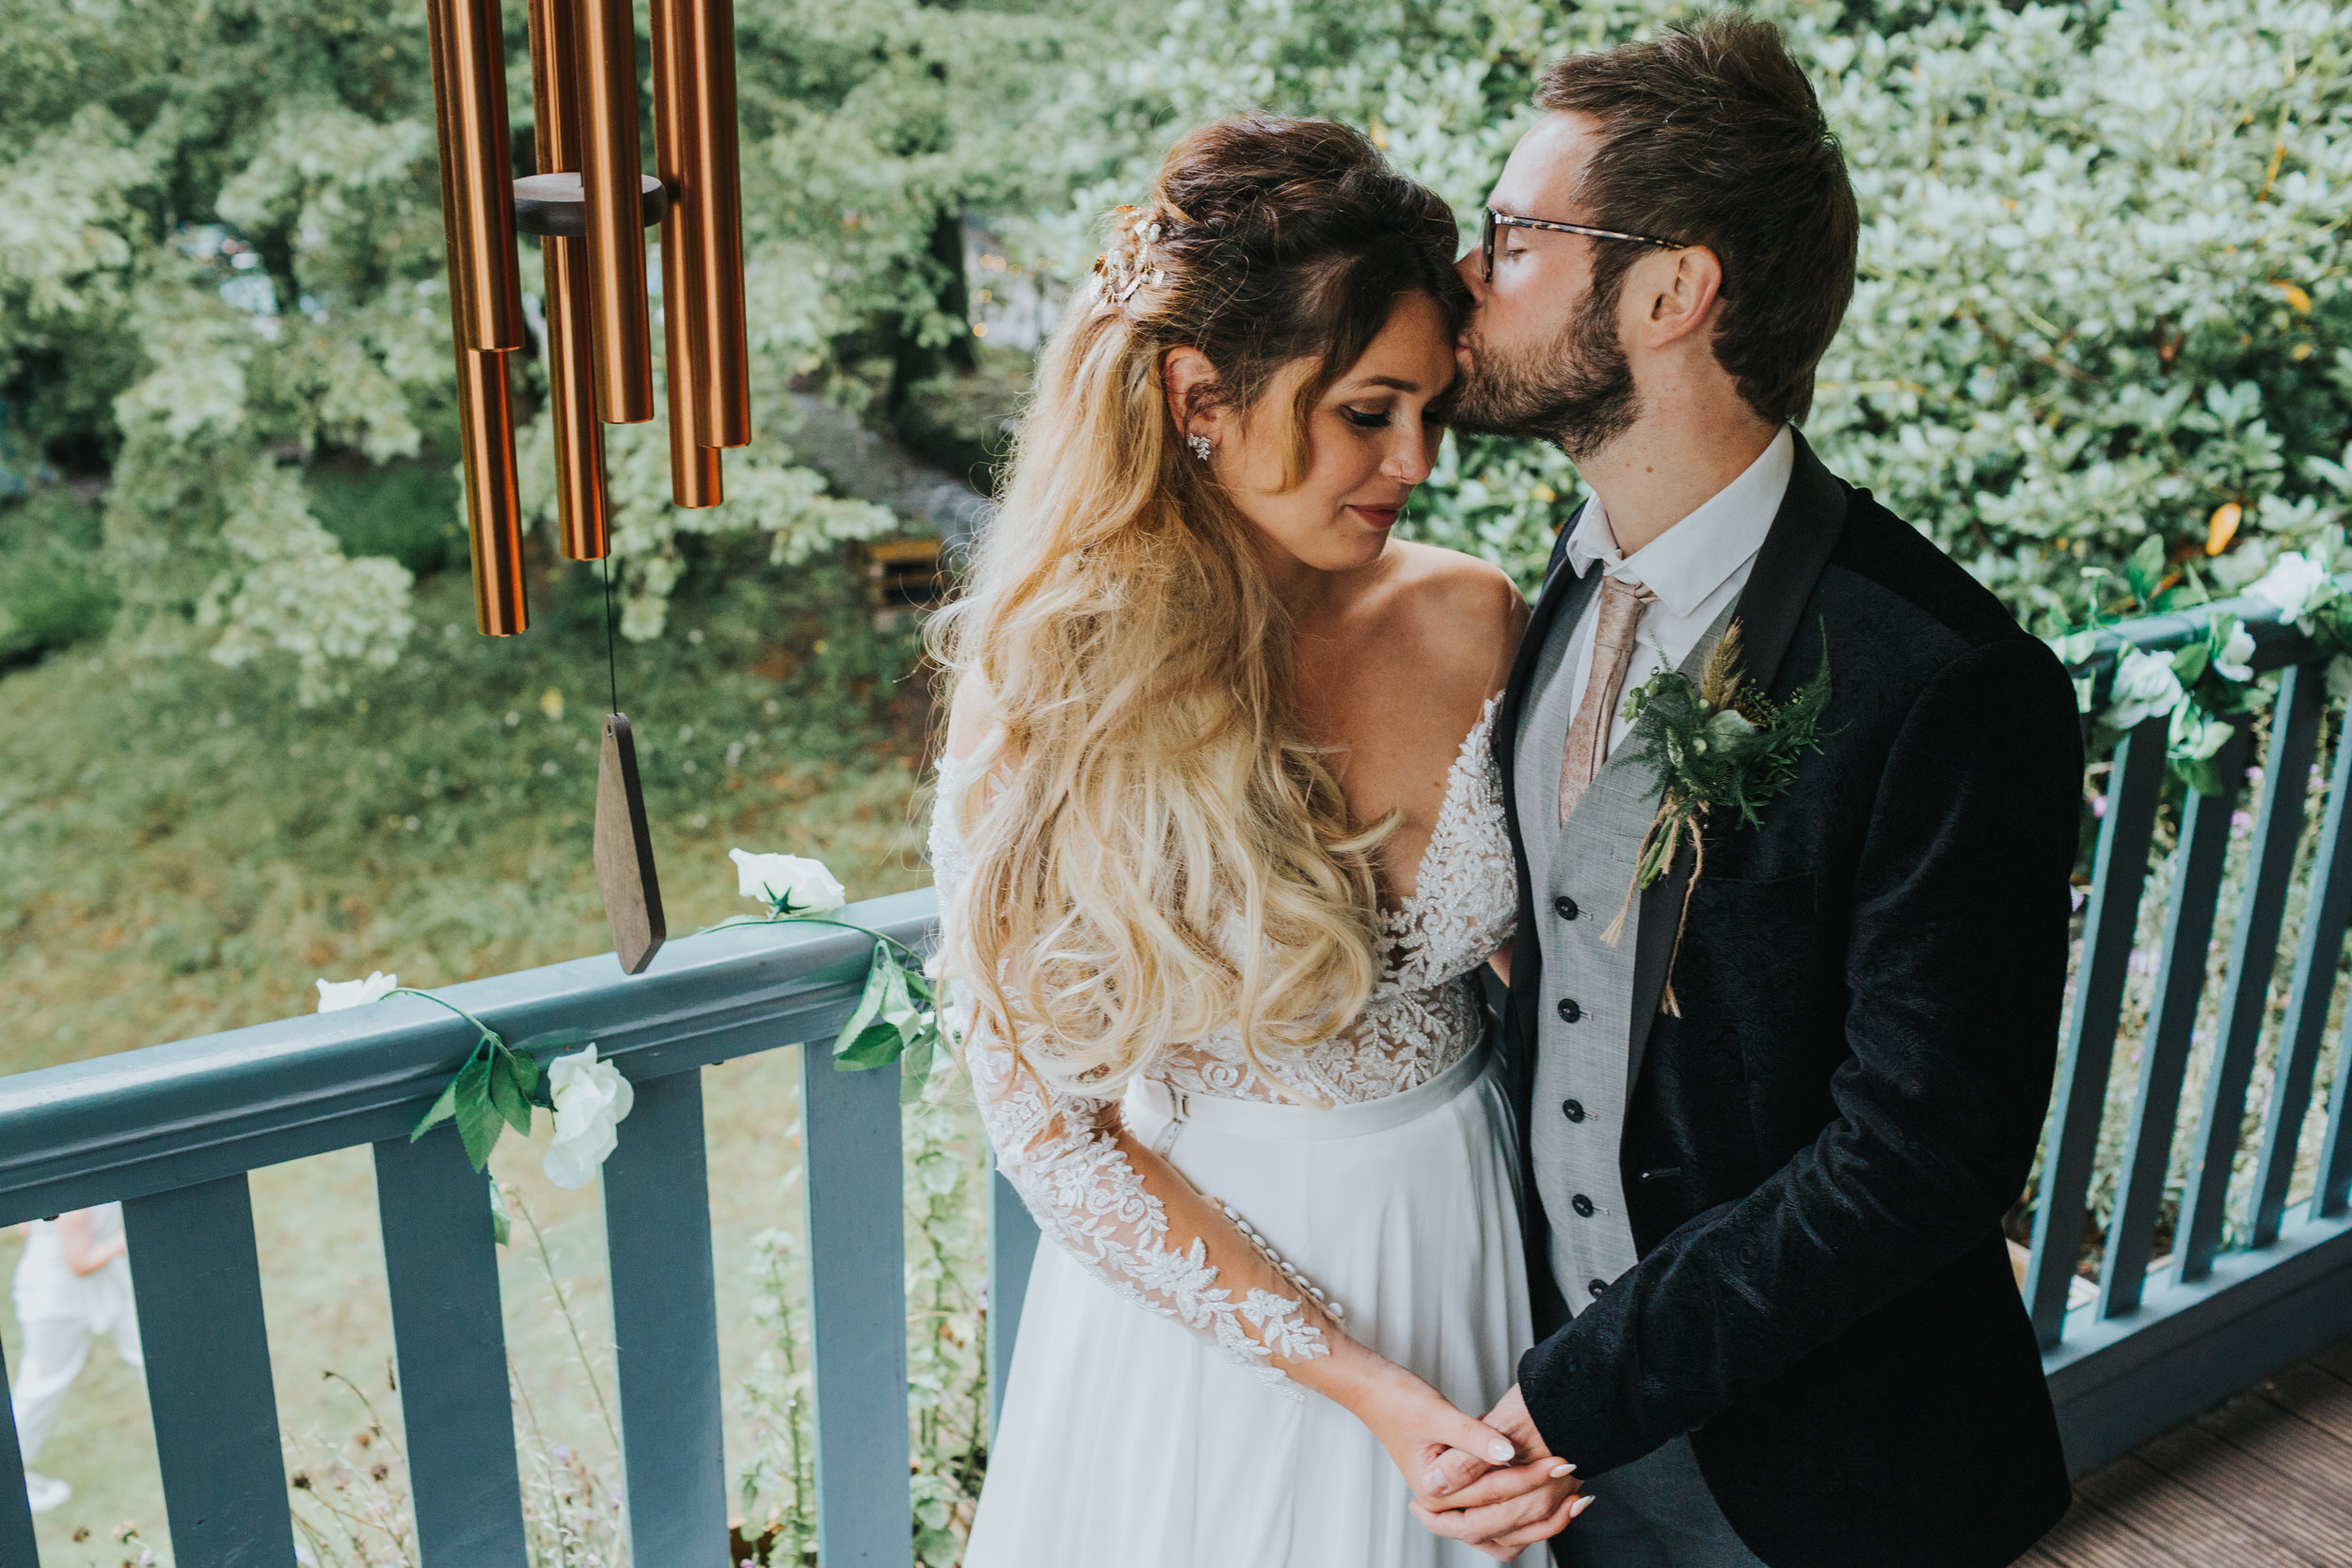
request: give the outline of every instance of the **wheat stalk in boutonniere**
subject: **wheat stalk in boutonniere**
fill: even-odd
[[[1660,783],[1660,804],[1641,844],[1626,900],[1602,940],[1615,945],[1636,895],[1664,877],[1679,846],[1687,840],[1695,858],[1677,923],[1674,952],[1677,952],[1692,894],[1705,863],[1704,825],[1723,815],[1742,828],[1757,825],[1759,808],[1787,790],[1794,779],[1801,752],[1820,750],[1820,723],[1832,692],[1824,626],[1821,668],[1785,704],[1775,704],[1742,672],[1740,625],[1735,620],[1709,657],[1700,683],[1668,668],[1652,675],[1624,703],[1636,761],[1650,768]],[[1670,955],[1663,1007],[1673,1016],[1680,1016],[1671,983],[1673,958]]]
[[[729,852],[739,868],[739,893],[767,905],[767,913],[722,921],[706,931],[748,925],[793,922],[832,926],[869,936],[874,942],[861,1000],[834,1043],[833,1053],[838,1069],[863,1070],[900,1063],[902,1104],[919,1100],[940,1051],[951,1045],[941,1023],[939,1002],[920,953],[884,933],[830,916],[846,903],[846,890],[818,860],[782,854],[752,854],[737,847]]]

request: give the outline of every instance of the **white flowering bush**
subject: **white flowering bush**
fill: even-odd
[[[1769,0],[1750,8],[1784,25],[1845,146],[1863,217],[1857,296],[1826,361],[1807,432],[1833,467],[1876,493],[2046,630],[2080,620],[2078,569],[2120,565],[2152,536],[2170,562],[2213,550],[2217,587],[2233,588],[2325,530],[2344,504],[2352,419],[2352,301],[2342,282],[2342,213],[2352,193],[2352,96],[2342,48],[2352,12],[2312,0],[2140,0],[2063,5],[1840,6]],[[1628,0],[1562,8],[1518,0],[1347,5],[1276,0],[1193,0],[1125,70],[1128,89],[1178,125],[1248,104],[1368,124],[1401,167],[1438,187],[1468,223],[1532,110],[1534,71],[1557,55],[1652,34],[1704,8],[1674,0]],[[1581,486],[1565,458],[1523,441],[1462,440],[1414,501],[1410,531],[1495,559],[1531,587]],[[1148,175],[1152,141],[1088,198],[1128,199]]]

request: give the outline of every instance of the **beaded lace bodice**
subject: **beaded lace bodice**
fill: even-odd
[[[1280,1366],[1327,1354],[1318,1322],[1338,1319],[1296,1263],[1283,1260],[1254,1231],[1126,1132],[1116,1100],[1066,1093],[1037,1079],[1009,1046],[974,1030],[962,1049],[998,1163],[1047,1234],[1108,1284],[1148,1309],[1179,1318],[1233,1359],[1286,1387]],[[1298,1057],[1254,1064],[1233,1029],[1216,1031],[1145,1070],[1174,1090],[1211,1097],[1323,1105],[1380,1100],[1431,1080],[1472,1048],[1481,1023],[1470,974],[1510,939],[1517,886],[1489,737],[1496,704],[1491,698],[1459,748],[1411,893],[1382,913],[1378,941],[1384,974],[1351,1026]],[[944,923],[956,922],[971,860],[957,824],[964,781],[951,760],[942,759],[929,844]]]

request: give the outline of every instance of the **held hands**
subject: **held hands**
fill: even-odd
[[[1590,1505],[1569,1465],[1552,1456],[1527,1412],[1519,1388],[1515,1384],[1479,1429],[1499,1432],[1509,1440],[1517,1465],[1490,1463],[1458,1443],[1438,1456],[1416,1486],[1411,1512],[1433,1534],[1468,1542],[1497,1560],[1511,1561],[1528,1545],[1551,1538]]]

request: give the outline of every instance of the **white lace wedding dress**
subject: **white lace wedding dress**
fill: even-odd
[[[1428,1533],[1406,1513],[1407,1488],[1373,1434],[1343,1408],[1293,1384],[1278,1364],[1324,1354],[1322,1333],[1301,1314],[1306,1295],[1327,1303],[1346,1333],[1418,1374],[1464,1411],[1482,1416],[1508,1388],[1531,1335],[1508,1116],[1469,975],[1510,937],[1517,887],[1489,745],[1492,701],[1461,746],[1412,893],[1382,920],[1386,975],[1354,1025],[1301,1060],[1269,1063],[1269,1084],[1231,1035],[1211,1036],[1152,1070],[1119,1101],[1065,1095],[1043,1086],[1000,1041],[973,1037],[964,1052],[997,1159],[1043,1230],[968,1553],[966,1568],[1462,1568],[1491,1560]],[[969,862],[957,826],[962,778],[943,761],[930,842],[944,921],[957,920]],[[1216,1244],[1200,1235],[1211,1203],[1238,1224],[1244,1242]]]

